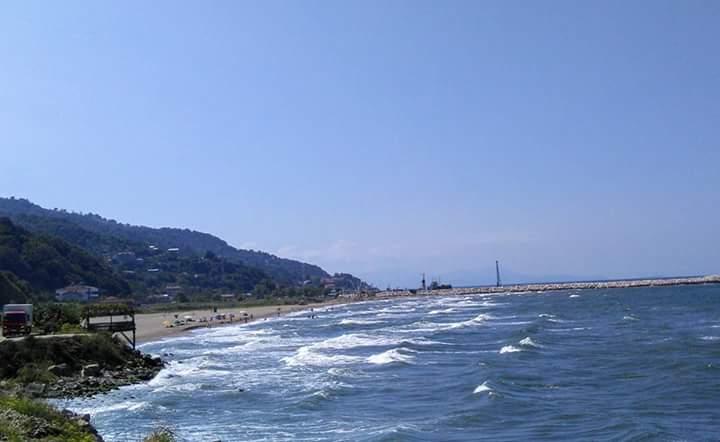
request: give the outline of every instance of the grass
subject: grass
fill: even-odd
[[[167,428],[161,428],[154,431],[149,435],[143,439],[143,442],[175,442],[176,440],[174,433],[171,429]]]
[[[7,440],[11,442],[42,441],[91,442],[95,440],[93,435],[85,428],[81,427],[76,421],[69,419],[53,407],[43,402],[20,397],[0,395],[0,439]],[[32,433],[37,431],[38,422],[42,422],[46,429],[45,434],[33,437]],[[21,419],[7,420],[7,412],[21,415]]]
[[[89,335],[69,337],[60,339],[37,339],[32,336],[20,341],[5,341],[0,344],[0,379],[13,379],[20,380],[25,383],[32,382],[39,382],[46,383],[53,380],[46,371],[48,366],[65,363],[75,371],[79,371],[84,364],[97,363],[109,367],[118,367],[134,356],[131,349],[107,334],[89,334]]]

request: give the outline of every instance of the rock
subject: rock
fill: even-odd
[[[100,376],[101,372],[100,365],[98,364],[90,364],[83,367],[81,374],[82,377],[95,377]]]
[[[49,372],[56,376],[62,377],[66,376],[70,376],[72,373],[71,369],[67,364],[63,363],[61,364],[53,365],[49,367],[48,368],[48,372]]]
[[[31,383],[26,386],[25,387],[25,393],[31,396],[36,397],[40,396],[44,394],[46,389],[46,385],[45,384],[37,383]]]

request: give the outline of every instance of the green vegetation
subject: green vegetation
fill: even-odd
[[[35,304],[34,315],[35,328],[46,333],[65,332],[70,332],[79,330],[82,317],[80,305],[72,303],[41,303]]]
[[[202,293],[250,292],[261,281],[270,277],[259,269],[218,257],[210,251],[201,256],[190,253],[169,252],[165,250],[154,250],[146,247],[116,255],[111,264],[129,282],[135,293],[163,293],[167,286],[181,286],[186,295]]]
[[[78,419],[72,419],[46,403],[21,397],[0,395],[0,440],[6,440],[12,442],[41,441],[92,442],[96,440],[95,436],[84,422]]]
[[[90,334],[82,336],[75,336],[62,339],[39,339],[31,336],[21,341],[5,341],[0,344],[0,358],[3,362],[0,366],[0,379],[15,379],[23,383],[34,382],[45,382],[43,369],[51,365],[66,364],[74,371],[79,371],[84,364],[100,362],[105,366],[110,367],[120,366],[133,356],[133,351],[117,339],[107,334]]]
[[[175,442],[176,438],[174,432],[168,428],[164,427],[154,431],[143,440],[143,442]]]
[[[57,236],[98,256],[134,249],[138,244],[145,248],[154,244],[160,251],[178,247],[182,253],[203,256],[208,251],[233,263],[241,263],[247,266],[257,268],[279,283],[289,285],[295,285],[307,280],[329,277],[329,274],[317,266],[279,257],[259,251],[236,249],[221,239],[209,234],[186,229],[172,228],[154,228],[124,224],[93,214],[74,213],[56,209],[54,210],[45,209],[24,199],[10,198],[0,198],[0,216],[7,216],[31,231]]]
[[[74,283],[82,282],[96,286],[113,294],[124,295],[130,293],[130,287],[126,282],[114,274],[112,270],[100,260],[77,247],[72,246],[61,239],[33,234],[22,228],[14,225],[8,218],[0,218],[0,269],[13,273],[18,279],[26,282],[34,291],[51,292],[58,288]]]
[[[317,266],[278,257],[259,251],[235,249],[222,240],[209,234],[184,229],[164,228],[159,229],[124,224],[92,214],[73,213],[58,209],[48,210],[23,199],[0,198],[0,218],[0,236],[0,269],[6,271],[6,276],[0,276],[0,303],[32,296],[33,300],[48,299],[55,290],[71,283],[82,283],[100,288],[104,294],[124,297],[132,294],[133,299],[144,303],[156,302],[154,295],[180,291],[179,302],[190,302],[219,300],[219,295],[227,293],[242,294],[252,293],[256,299],[279,298],[307,299],[326,296],[333,290],[354,290],[371,288],[357,278],[348,274],[330,275]],[[59,323],[49,330],[60,330],[63,325]]]
[[[29,290],[25,284],[16,277],[13,273],[2,271],[0,271],[0,305],[10,303],[25,303],[29,294]]]

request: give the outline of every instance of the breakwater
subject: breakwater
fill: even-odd
[[[576,290],[618,289],[629,288],[676,286],[687,285],[720,284],[720,275],[707,275],[709,276],[673,278],[604,281],[575,282],[518,284],[496,287],[469,287],[446,289],[409,291],[411,290],[395,290],[379,292],[376,297],[387,297],[417,295],[434,295],[445,296],[456,295],[489,294],[525,292],[540,292],[553,291]]]

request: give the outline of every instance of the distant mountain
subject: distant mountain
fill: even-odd
[[[95,286],[111,294],[118,295],[128,295],[131,290],[129,284],[117,275],[113,271],[105,262],[81,249],[66,242],[61,239],[45,235],[35,234],[13,224],[9,218],[0,218],[0,271],[5,272],[2,283],[4,288],[11,296],[17,294],[25,285],[37,292],[51,292],[68,284],[83,283]]]
[[[203,256],[209,251],[218,257],[259,269],[281,284],[299,285],[307,280],[318,281],[331,276],[318,266],[279,257],[259,251],[236,249],[221,239],[212,235],[187,229],[171,228],[154,228],[125,224],[93,214],[74,213],[58,209],[46,209],[27,200],[12,197],[0,199],[0,216],[6,216],[29,230],[59,237],[98,256],[107,256],[118,252],[151,245],[163,250],[179,248],[179,253]]]

